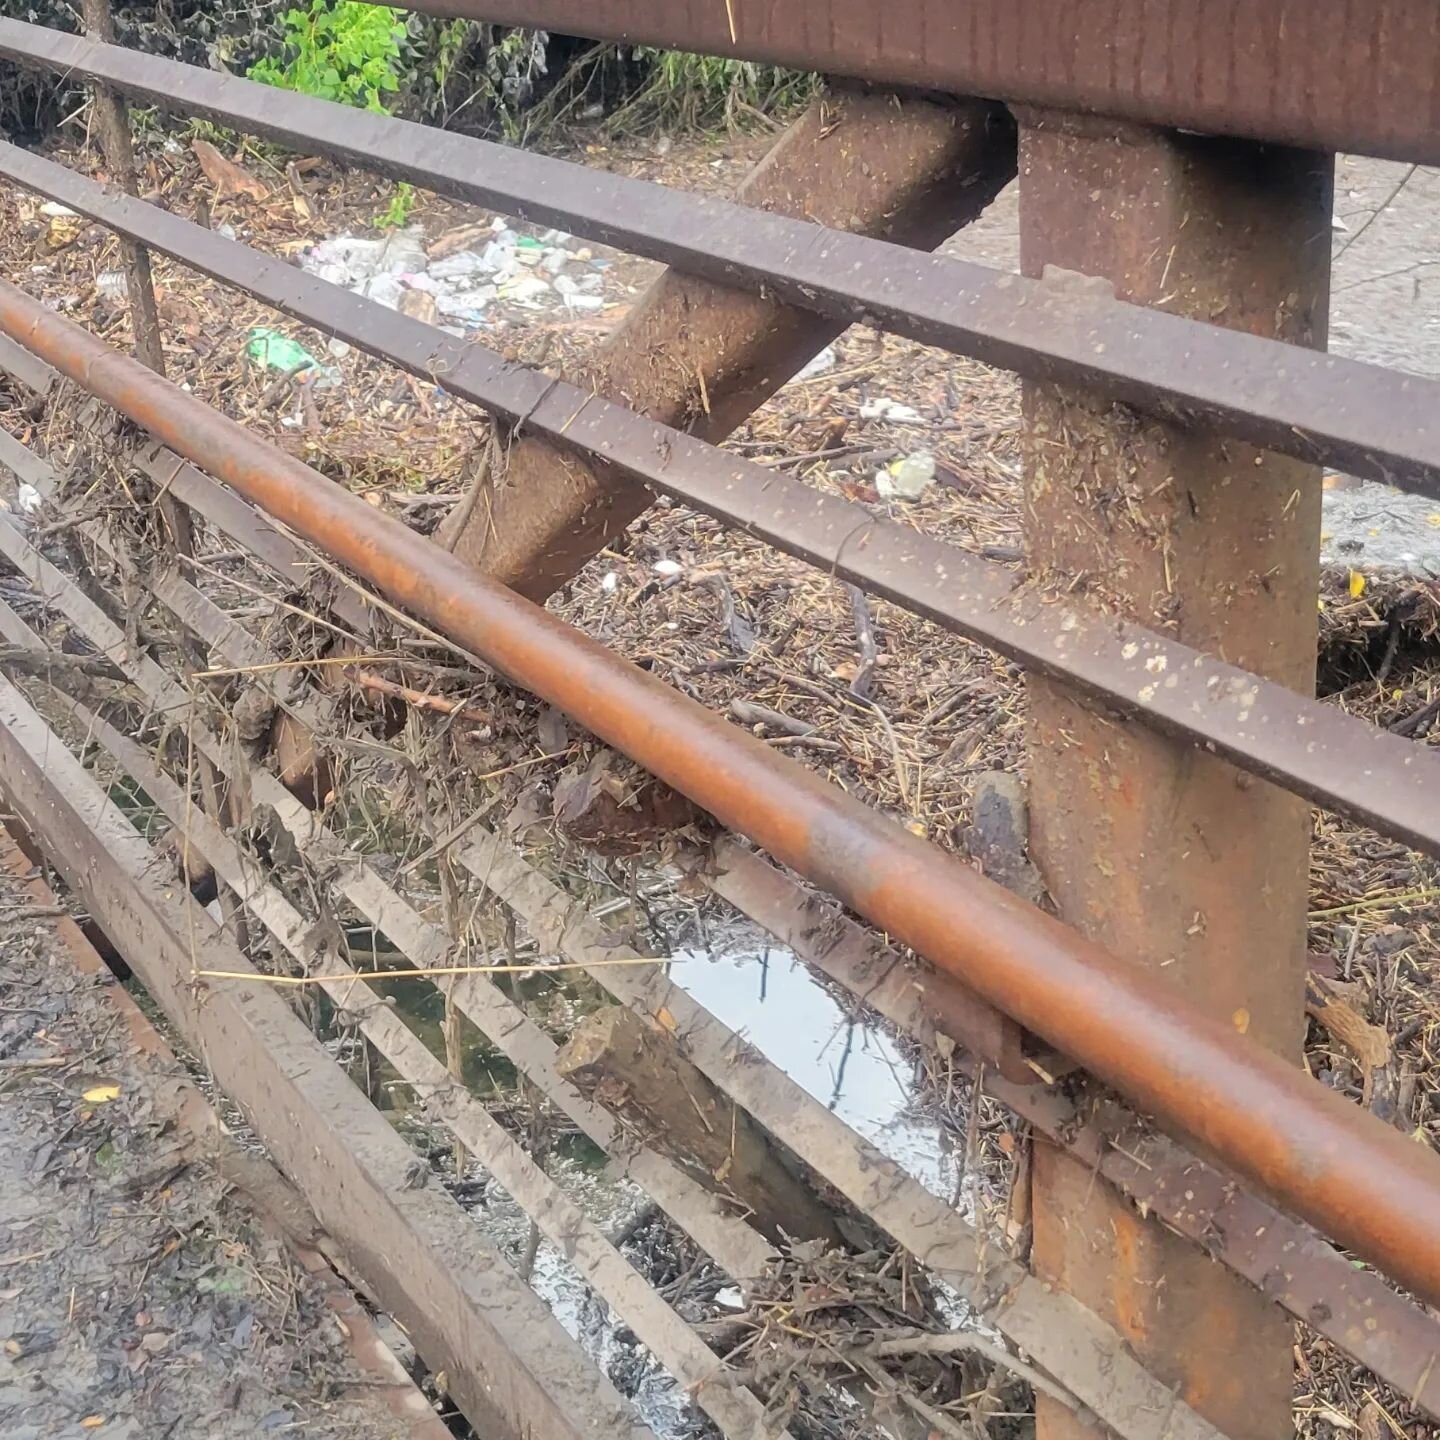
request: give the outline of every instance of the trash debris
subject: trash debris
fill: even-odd
[[[826,346],[799,371],[794,379],[803,381],[820,376],[835,368],[837,361],[837,354],[834,346]]]
[[[272,329],[259,327],[250,331],[245,354],[263,367],[294,375],[310,370],[323,370],[321,363],[297,342]]]
[[[894,461],[875,475],[875,489],[882,498],[912,501],[920,498],[934,482],[936,474],[936,463],[933,455],[923,451],[917,451]]]
[[[574,238],[562,231],[548,230],[538,239],[516,233],[501,216],[492,221],[461,226],[440,236],[427,247],[417,230],[401,230],[384,237],[342,235],[320,243],[304,254],[301,263],[306,272],[430,323],[443,316],[458,334],[489,324],[488,309],[498,300],[536,310],[551,296],[571,311],[592,312],[605,308],[603,271],[607,263],[591,261],[591,251],[564,248]],[[418,290],[433,298],[434,317],[428,303],[405,298]]]
[[[876,398],[862,403],[859,410],[860,419],[873,420],[878,419],[903,424],[919,423],[923,418],[916,409],[887,398]]]
[[[115,301],[123,301],[127,294],[127,279],[125,273],[120,271],[105,271],[97,276],[97,291],[106,298]]]
[[[655,574],[664,578],[674,578],[683,574],[685,567],[672,560],[665,559],[657,562],[652,567]]]
[[[43,496],[30,482],[21,482],[17,488],[16,497],[16,504],[20,513],[27,516],[33,516],[39,513],[44,504]]]

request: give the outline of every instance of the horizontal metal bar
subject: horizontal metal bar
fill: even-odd
[[[31,391],[40,396],[47,394],[58,378],[53,370],[7,337],[0,337],[0,367]]]
[[[558,445],[597,459],[959,634],[996,649],[1032,671],[1065,680],[1128,717],[1198,744],[1259,776],[1440,858],[1440,770],[1412,743],[1157,634],[1099,614],[1080,603],[1049,603],[1004,568],[907,527],[876,520],[864,508],[729,454],[574,386],[512,364],[484,347],[457,341],[430,326],[318,279],[177,216],[101,187],[65,168],[0,142],[0,171],[124,234],[445,388]],[[174,470],[177,493],[214,517],[219,503],[189,466]],[[173,472],[169,461],[149,468],[157,480]]]
[[[1343,1254],[1251,1192],[1235,1186],[1230,1177],[1121,1112],[1130,1133],[1111,1136],[1086,1123],[1063,1087],[1014,1086],[986,1071],[983,1086],[1056,1143],[1065,1147],[1126,1193],[1144,1213],[1155,1214],[1422,1407],[1440,1420],[1440,1320],[1394,1291],[1374,1272],[1355,1268]],[[929,1049],[935,1048],[937,1023],[924,978],[902,955],[823,897],[809,891],[733,839],[723,836],[695,872],[711,889],[778,938],[799,957],[846,988]]]
[[[1002,1259],[980,1264],[973,1228],[952,1207],[933,1196],[757,1053],[736,1065],[740,1039],[689,997],[674,993],[668,984],[660,1000],[683,1024],[688,1049],[716,1083],[887,1231],[955,1286],[983,1276],[989,1294],[1001,1294],[984,1318],[1118,1430],[1139,1440],[1220,1440],[1196,1412],[1172,1398],[1132,1356],[1125,1341],[1091,1312]],[[252,766],[245,773],[255,801],[272,807],[298,844],[334,861],[331,883],[419,963],[452,963],[454,940],[423,920],[266,771]],[[595,921],[514,852],[483,831],[451,852],[481,885],[494,890],[542,939],[581,964],[627,956]],[[257,660],[252,641],[192,587],[174,582],[151,587],[182,623],[191,626],[230,663]],[[121,630],[94,610],[68,579],[57,595],[57,608],[76,618],[92,645],[111,653],[124,641]],[[153,705],[174,710],[183,692],[176,681],[156,678],[128,659],[124,667]],[[196,749],[234,779],[236,755],[203,724],[191,724]],[[475,991],[499,993],[484,976],[465,977],[471,993],[452,991],[463,1011],[492,1033],[469,1003]],[[20,644],[34,644],[34,634],[0,601],[0,630]],[[254,680],[302,721],[311,717],[263,671]],[[546,1073],[527,1071],[550,1094],[552,1048],[545,1056]],[[25,546],[0,514],[0,542]],[[595,979],[613,987],[613,965],[594,968]],[[741,1277],[762,1273],[763,1264],[730,1272]],[[633,1179],[649,1181],[656,1173],[632,1167]],[[628,987],[614,991],[622,1001],[637,998]],[[506,1042],[517,1023],[507,1019],[502,1033]],[[522,1025],[531,1022],[512,1006]]]
[[[505,210],[526,220],[564,227],[725,284],[761,292],[838,320],[875,325],[1033,378],[1088,387],[1169,421],[1217,427],[1254,444],[1440,497],[1440,382],[1410,376],[1003,272],[640,181],[334,104],[10,20],[0,20],[0,57],[85,74],[164,108],[197,114],[308,150],[318,150],[457,198]],[[7,173],[17,174],[17,156],[7,153]]]
[[[1284,1204],[1433,1303],[1440,1303],[1440,1230],[1429,1221],[1440,1209],[1440,1160],[1229,1027],[1199,1015],[1159,980],[1115,958],[1034,907],[1026,906],[936,847],[926,843],[546,612],[470,569],[464,563],[7,284],[0,284],[0,329],[373,584],[381,592],[554,706],[947,972],[1159,1118],[1187,1134]]]
[[[188,894],[167,883],[147,843],[13,685],[0,677],[0,789],[141,977],[154,998],[263,1135],[272,1155],[302,1191],[352,1264],[415,1339],[420,1352],[445,1369],[462,1410],[486,1433],[515,1437],[543,1432],[588,1440],[654,1440],[626,1403],[440,1187],[412,1185],[413,1152],[358,1091],[275,991],[261,984],[230,990],[195,983],[195,968],[250,969],[248,962]]]
[[[1305,0],[1102,0],[896,0],[878,9],[872,0],[811,0],[789,5],[767,0],[543,0],[408,0],[404,8],[606,40],[742,58],[900,86],[939,90],[1120,117],[1150,124],[1433,164],[1440,163],[1440,28],[1433,0]]]

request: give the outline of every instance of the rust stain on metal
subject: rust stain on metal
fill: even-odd
[[[209,71],[0,18],[0,55],[15,62],[90,75],[134,97],[413,181],[431,190],[634,251],[718,284],[754,291],[839,322],[870,324],[1034,378],[1083,385],[1164,419],[1225,430],[1253,444],[1440,497],[1440,383],[1326,355],[1098,296],[1059,295],[1030,278],[684,192],[345,107]],[[572,408],[559,430],[586,420]],[[7,169],[14,169],[20,152],[7,150]],[[313,290],[324,283],[301,276]]]
[[[1215,1023],[1298,1061],[1303,1033],[1309,810],[1294,797],[1269,787],[1243,786],[1229,765],[1102,712],[1059,680],[1029,679],[1030,852],[1061,915],[1104,948],[1137,964]],[[1081,577],[1126,616],[1313,696],[1321,489],[1319,471],[1298,461],[1131,416],[1086,391],[1034,382],[1024,388],[1025,522],[1029,559],[1040,577]],[[1327,156],[1168,134],[1104,120],[1022,110],[1021,258],[1032,277],[1055,265],[1090,280],[1051,278],[1056,298],[1077,300],[1108,280],[1120,298],[1323,349],[1327,314],[1333,167]],[[1238,1440],[1264,1440],[1291,1427],[1293,1325],[1268,1300],[1159,1224],[1146,1220],[1064,1147],[1037,1141],[1033,1162],[1034,1268],[1129,1335],[1144,1361],[1214,1425]],[[1043,1440],[1076,1440],[1099,1432],[1040,1396],[1036,1431]],[[1168,677],[1157,664],[1142,690],[1153,695]]]
[[[808,0],[804,6],[776,6],[772,0],[606,0],[413,0],[407,8],[592,37],[745,58],[906,86],[988,96],[1205,132],[1440,164],[1440,26],[1433,0],[1310,0],[1298,5],[1281,0],[1103,0],[893,0],[880,23],[873,0]]]
[[[581,421],[566,430],[585,392],[507,363],[483,347],[461,344],[412,319],[331,286],[174,215],[104,191],[80,175],[2,143],[3,169],[27,185],[310,323],[428,378],[443,373],[447,389],[584,456],[739,526],[866,589],[1004,653],[1033,671],[1054,676],[1167,734],[1183,736],[1261,776],[1433,855],[1440,855],[1440,769],[1411,743],[1140,626],[1117,621],[1078,603],[1047,603],[1033,587],[1020,589],[1009,571],[904,526],[876,521],[863,508],[722,452],[602,399],[591,400]],[[172,457],[143,462],[162,484],[173,475],[176,494],[223,521],[243,542],[258,548],[264,518],[241,530],[218,508],[228,497]],[[271,529],[263,554],[276,565],[298,563],[293,546]],[[369,628],[362,604],[343,592],[336,601],[356,629]],[[36,370],[34,358],[14,361],[14,370]],[[10,353],[0,346],[0,367],[12,369]],[[248,510],[232,496],[226,509]]]
[[[691,799],[839,897],[1152,1112],[1193,1137],[1282,1201],[1432,1301],[1440,1301],[1440,1231],[1428,1222],[1440,1205],[1440,1161],[1263,1049],[1176,999],[1169,990],[844,794],[461,562],[16,290],[0,284],[0,329],[378,587],[382,592],[634,758]]]

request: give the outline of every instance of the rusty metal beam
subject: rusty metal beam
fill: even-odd
[[[980,214],[1015,173],[1015,135],[1009,112],[988,102],[938,102],[838,89],[822,97],[788,129],[741,185],[736,199],[750,207],[930,251]],[[844,322],[672,270],[659,277],[592,357],[570,377],[581,389],[621,401],[638,413],[718,445],[845,328]],[[440,527],[440,543],[533,600],[547,598],[653,503],[653,493],[614,468],[559,449],[543,435],[521,433],[505,450],[503,472],[491,475],[484,505],[458,507]]]
[[[191,978],[195,968],[246,970],[249,964],[191,898],[164,882],[147,843],[13,686],[0,678],[0,786],[31,834],[43,839],[57,867],[124,952],[159,1004],[265,1136],[275,1159],[297,1184],[356,1270],[406,1328],[435,1368],[445,1370],[460,1407],[482,1431],[516,1437],[533,1435],[538,1424],[547,1435],[654,1440],[647,1429],[499,1255],[485,1247],[473,1223],[440,1188],[413,1184],[413,1153],[361,1096],[274,989],[259,984],[233,988],[205,986]]]
[[[585,391],[513,365],[479,345],[469,345],[157,208],[108,192],[63,167],[0,143],[0,167],[29,188],[61,201],[325,331],[426,378],[442,378],[446,389],[562,446],[623,471],[638,482],[674,496],[955,632],[996,649],[1034,672],[1062,678],[1122,714],[1196,743],[1259,776],[1440,857],[1440,773],[1413,744],[1159,634],[1076,603],[1053,604],[1006,569],[904,526],[875,520],[864,508],[723,452]],[[167,452],[141,455],[141,467],[285,573],[301,561],[292,541],[265,532],[267,521]],[[339,595],[350,624],[368,628],[356,597]],[[47,369],[12,341],[20,369]],[[12,368],[1,347],[0,368]]]
[[[1242,0],[923,0],[896,0],[879,8],[870,0],[812,0],[790,5],[764,0],[411,0],[405,8],[601,39],[743,58],[901,86],[987,96],[1218,134],[1440,165],[1440,19],[1432,0]]]
[[[910,834],[540,609],[483,577],[437,547],[10,286],[0,284],[0,329],[369,581],[389,597],[563,711],[800,873],[805,874],[1164,1121],[1192,1137],[1289,1207],[1432,1302],[1440,1304],[1440,1230],[1428,1222],[1440,1206],[1440,1161],[1250,1040],[1177,1000],[1169,988],[986,881],[945,853]]]
[[[985,1070],[982,1087],[1123,1192],[1142,1213],[1153,1214],[1402,1393],[1433,1418],[1440,1419],[1440,1320],[1390,1288],[1377,1273],[1355,1267],[1341,1252],[1212,1165],[1168,1139],[1112,1101],[1089,1113],[1067,1093],[1071,1086],[1017,1086]],[[732,838],[721,837],[697,867],[697,874],[713,891],[931,1051],[941,1035],[957,1039],[954,1029],[936,1017],[930,985],[902,953],[846,915],[838,905],[802,886]]]
[[[1040,380],[1083,386],[1171,421],[1217,428],[1257,445],[1440,497],[1440,384],[1094,295],[1072,295],[1037,280],[822,227],[369,113],[119,48],[103,46],[16,21],[0,19],[0,58],[90,76],[164,108],[205,117],[310,151],[317,150],[469,202],[498,208],[526,220],[563,226],[721,284],[762,293],[835,320],[870,324]],[[7,150],[5,172],[15,174],[17,154]]]
[[[1303,1046],[1310,813],[1303,803],[1171,740],[1114,719],[1051,678],[1028,680],[1029,852],[1060,915],[1093,941],[1143,967],[1197,1010],[1297,1065]],[[1028,384],[1024,392],[1025,524],[1028,556],[1042,584],[1092,576],[1117,611],[1309,696],[1315,692],[1321,472],[1289,458],[1132,417],[1066,386]],[[1328,325],[1333,159],[1310,152],[1252,147],[1049,112],[1022,111],[1021,258],[1028,275],[1052,265],[1112,283],[1119,296],[1323,351]],[[1149,1366],[1233,1440],[1267,1440],[1292,1428],[1293,1326],[1261,1293],[1221,1270],[1155,1219],[1144,1217],[1066,1148],[1037,1139],[1032,1160],[1033,1263],[1037,1272],[1119,1326]],[[1038,1440],[1099,1440],[1100,1432],[1039,1397]]]

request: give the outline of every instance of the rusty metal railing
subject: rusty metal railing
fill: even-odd
[[[952,982],[954,1030],[1002,1070],[1010,1101],[1044,1132],[1065,1136],[1064,1102],[1023,1089],[1018,1024],[1267,1193],[1240,1198],[1297,1253],[1312,1241],[1280,1211],[1300,1215],[1432,1304],[1440,1303],[1440,1160],[1104,948],[1013,897],[251,434],[8,284],[0,284],[0,365],[32,383],[42,361],[169,447],[169,481],[193,464],[179,497],[204,509],[209,475],[451,641],[552,704],[923,957]],[[726,285],[765,291],[836,321],[860,320],[1040,379],[1102,392],[1160,420],[1230,435],[1306,460],[1440,496],[1440,385],[1075,290],[1061,279],[1026,279],[373,116],[0,19],[0,57],[85,76],[120,91],[617,244]],[[1440,767],[1406,741],[1077,599],[1047,601],[995,566],[743,461],[610,401],[468,345],[10,145],[0,144],[0,175],[445,388],[515,426],[689,503],[1104,703],[1124,719],[1222,757],[1243,770],[1440,856]],[[1416,1307],[1361,1282],[1318,1293],[1255,1258],[1222,1251],[1223,1259],[1431,1408],[1434,1327]],[[1073,82],[1061,101],[1277,140],[1356,144],[1417,160],[1432,157],[1433,136],[1387,104],[1342,129],[1312,104],[1217,108],[1198,88],[1151,101]],[[840,65],[895,81],[947,78],[1005,98],[1055,101],[1052,72],[978,65],[950,46]],[[190,703],[181,687],[139,666],[113,631],[7,529],[6,554],[64,596],[106,651],[172,709]],[[716,14],[585,21],[562,4],[519,6],[533,20],[657,40],[710,35]],[[495,847],[476,842],[474,875],[539,926],[535,875],[503,881]],[[756,9],[735,4],[731,41],[770,59],[817,55],[770,35]],[[170,581],[169,601],[191,626],[255,659],[197,593]],[[1175,1196],[1185,1176],[1218,1174],[1182,1151],[1166,1153],[1171,1223],[1200,1240],[1204,1228]],[[218,833],[204,832],[218,871],[251,900],[266,893]],[[13,741],[0,761],[6,787],[27,789],[42,833],[41,785]],[[726,1068],[721,1048],[706,1063],[778,1135],[788,1122]],[[1392,0],[1385,35],[1435,33],[1403,0]],[[750,1408],[721,1401],[711,1416],[731,1434],[755,1420]],[[921,1208],[881,1219],[902,1242],[923,1229]],[[644,988],[609,976],[612,993],[643,1010],[658,1002]],[[1131,1194],[1143,1187],[1101,1150],[1094,1165]],[[561,929],[556,940],[593,962],[600,943]],[[697,1384],[704,1357],[676,1350],[672,1368]],[[1368,1311],[1391,1317],[1380,1337],[1348,1321]],[[41,463],[10,441],[0,457],[11,469]],[[267,914],[293,939],[296,921],[271,898]],[[38,733],[22,708],[10,708],[17,732]],[[483,1123],[471,1116],[467,1142],[484,1149]],[[272,556],[290,542],[261,522]],[[440,944],[414,919],[415,949]],[[188,815],[189,797],[164,791],[177,814]],[[501,4],[460,7],[506,20]],[[1020,1318],[1009,1336],[1035,1353]],[[858,1170],[836,1184],[864,1193]],[[782,1135],[806,1159],[806,1136]]]

